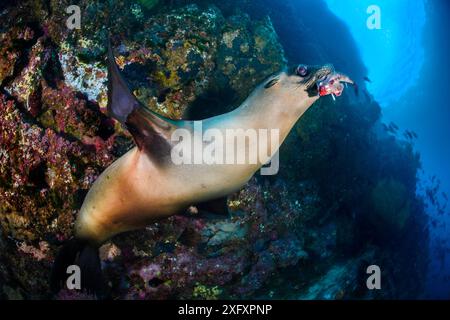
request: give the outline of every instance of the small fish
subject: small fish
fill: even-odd
[[[412,133],[408,130],[406,130],[404,134],[406,138],[409,138],[407,139],[412,140],[413,138],[413,137]]]
[[[399,128],[395,123],[391,122],[390,125],[391,126],[396,130],[400,129]]]
[[[393,126],[391,122],[388,127],[389,128],[389,132],[393,133],[394,134],[395,134],[397,130],[394,125]]]
[[[371,83],[373,82],[369,79],[371,78],[368,78],[366,75],[363,79],[367,82]]]
[[[329,74],[323,79],[317,82],[317,86],[318,92],[320,96],[331,95],[334,100],[341,95],[345,87],[344,84],[348,83],[354,85],[354,82],[347,76],[341,73],[333,72]]]

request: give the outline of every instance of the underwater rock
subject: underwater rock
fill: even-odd
[[[45,37],[40,37],[32,47],[29,56],[29,63],[21,72],[19,76],[14,79],[14,81],[5,88],[10,94],[16,97],[19,102],[25,105],[26,110],[30,112],[34,116],[36,116],[40,110],[40,104],[39,97],[41,88],[40,85],[42,78],[43,71],[49,59],[50,52],[44,45]]]
[[[203,236],[210,237],[206,245],[213,246],[220,245],[225,242],[236,241],[245,237],[247,230],[247,225],[242,225],[240,221],[231,222],[225,221],[221,221],[217,223],[211,223],[206,226],[203,230]]]
[[[78,141],[72,141],[60,136],[53,130],[49,128],[45,129],[27,120],[12,100],[8,100],[4,95],[0,95],[0,141],[2,156],[0,160],[0,190],[2,198],[0,221],[5,234],[21,240],[27,239],[31,240],[38,239],[46,234],[67,237],[72,233],[71,226],[78,204],[80,190],[86,190],[91,185],[101,168],[109,164],[114,158],[110,153],[112,140],[94,147]],[[66,105],[75,106],[76,98],[71,95],[72,91],[64,92],[56,91],[55,99],[68,93],[67,100],[58,111],[68,110]],[[83,124],[68,114],[66,120],[77,125]],[[92,148],[98,148],[96,153],[91,153]],[[52,100],[56,105],[58,100]],[[80,108],[86,106],[82,104]]]
[[[279,43],[276,33],[271,22],[270,17],[256,23],[252,22],[248,16],[240,14],[230,17],[225,27],[219,46],[216,60],[218,69],[227,77],[227,81],[232,90],[237,93],[239,101],[245,99],[249,92],[266,77],[275,72],[280,70],[285,66],[286,62],[283,49]]]
[[[411,209],[411,203],[410,203],[406,188],[401,182],[391,179],[383,179],[374,187],[371,193],[371,202],[372,212],[370,216],[370,220],[379,233],[391,233],[395,235],[400,235],[410,215]]]
[[[139,2],[145,9],[149,10],[153,8],[158,5],[159,1],[160,0],[139,0]]]
[[[244,271],[245,263],[240,253],[229,254],[219,258],[205,258],[197,254],[191,249],[181,247],[175,249],[174,253],[165,253],[151,259],[143,259],[129,270],[131,284],[126,295],[127,298],[144,299],[164,299],[175,295],[181,298],[185,298],[192,297],[193,292],[198,292],[198,285],[217,286],[222,287],[231,281],[233,277]]]
[[[9,77],[13,76],[14,68],[18,60],[24,53],[22,52],[20,47],[18,47],[16,43],[20,41],[29,42],[34,36],[34,32],[31,28],[27,27],[16,27],[11,29],[4,32],[0,33],[0,84]]]
[[[336,247],[336,225],[333,223],[329,223],[320,228],[317,228],[308,235],[308,247],[311,253],[318,257],[319,259],[323,259],[330,258],[334,254]]]
[[[73,89],[82,93],[91,101],[97,102],[101,108],[105,109],[107,102],[107,92],[106,84],[107,78],[106,67],[102,66],[99,62],[95,63],[86,63],[81,61],[78,57],[73,54],[73,50],[70,49],[67,43],[61,43],[60,48],[59,55],[58,55],[65,81],[66,84],[70,85]]]
[[[348,259],[344,262],[340,261],[330,265],[321,273],[319,277],[306,280],[309,284],[304,286],[303,291],[296,299],[305,300],[335,300],[350,299],[356,296],[362,299],[374,298],[377,294],[367,289],[366,282],[368,275],[366,271],[368,266],[368,261],[378,261],[377,252],[375,248],[369,246],[363,253],[352,258]],[[389,293],[385,293],[385,298],[389,296]]]
[[[302,259],[308,259],[308,253],[303,250],[300,242],[295,236],[291,235],[283,239],[279,239],[271,242],[268,250],[271,252],[274,257],[278,267],[281,268],[290,266],[295,265]]]
[[[197,284],[199,285],[196,285],[193,291],[192,297],[195,299],[208,300],[216,300],[221,296],[222,292],[222,290],[217,286],[206,286],[201,284]]]
[[[313,285],[307,289],[305,294],[299,296],[298,299],[303,300],[338,300],[346,298],[348,296],[352,296],[352,294],[359,282],[356,278],[358,274],[358,265],[355,261],[351,261],[345,264],[338,264],[334,265],[319,279],[315,280]]]

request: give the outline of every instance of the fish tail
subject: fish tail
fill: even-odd
[[[80,273],[80,290],[89,294],[92,294],[99,298],[104,297],[104,284],[103,280],[98,246],[91,244],[84,240],[73,238],[63,245],[56,257],[52,268],[50,280],[50,287],[53,293],[56,294],[62,289],[67,287],[67,281],[71,273],[68,268],[71,266],[78,266]]]

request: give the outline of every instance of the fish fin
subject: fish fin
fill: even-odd
[[[140,103],[130,90],[122,76],[116,63],[110,41],[108,47],[108,103],[107,108],[109,115],[125,125],[134,138],[136,144],[140,150],[145,150],[149,156],[159,160],[165,156],[169,156],[171,145],[170,140],[171,134],[176,127],[175,121],[162,117]]]
[[[195,206],[199,211],[199,212],[203,211],[214,214],[224,216],[228,216],[229,214],[227,202],[227,197],[222,197],[220,198],[214,199],[209,201],[203,202],[196,205]]]

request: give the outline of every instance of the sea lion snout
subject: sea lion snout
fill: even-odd
[[[334,67],[330,64],[326,64],[322,66],[310,66],[301,64],[293,68],[292,73],[296,76],[300,78],[300,83],[304,86],[306,91],[308,91],[316,88],[316,82],[322,80],[330,74],[334,72]]]
[[[296,99],[296,100],[305,102],[309,105],[312,104],[313,100],[318,98],[319,94],[317,84],[320,81],[324,80],[328,76],[334,73],[334,67],[330,64],[326,64],[321,66],[300,64],[298,65],[292,66],[286,69],[282,72],[269,78],[264,84],[264,88],[269,92],[278,91],[276,87],[284,88],[288,94],[283,100],[285,100],[289,97]]]
[[[311,66],[300,64],[290,69],[289,79],[300,84],[308,94],[308,97],[312,98],[320,96],[331,95],[335,100],[335,96],[340,96],[342,93],[346,84],[350,84],[356,86],[354,82],[347,76],[341,73],[335,71],[334,66],[330,64],[326,64],[322,66]]]

